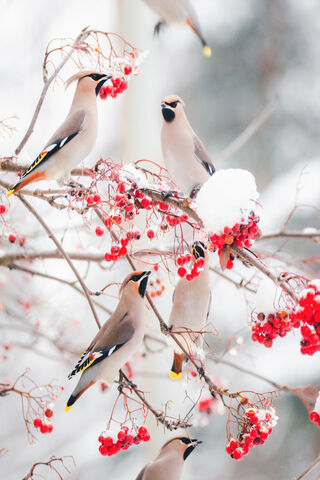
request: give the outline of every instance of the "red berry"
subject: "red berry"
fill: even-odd
[[[108,447],[103,444],[99,446],[99,450],[101,454],[102,455],[104,456],[108,454]]]
[[[104,230],[99,226],[98,226],[95,231],[96,235],[99,237],[103,236],[104,232]]]
[[[47,429],[48,427],[48,433],[51,433],[53,430],[53,425],[52,424],[48,424]]]
[[[109,436],[110,437],[105,437],[103,441],[103,444],[107,447],[109,447],[113,445],[113,439]]]
[[[86,200],[88,205],[92,205],[94,202],[93,197],[90,196],[86,198],[88,199]]]
[[[234,450],[231,456],[236,460],[240,460],[243,456],[243,453],[241,449],[240,448],[236,448],[238,449]]]
[[[313,411],[311,411],[309,415],[310,420],[314,423],[318,423],[320,420],[320,416],[317,412]]]
[[[149,239],[153,239],[155,236],[154,232],[152,231],[154,230],[148,230],[147,233],[147,235]]]
[[[150,439],[151,438],[149,433],[146,433],[145,435],[141,437],[141,440],[145,442],[148,442]]]
[[[26,240],[25,237],[21,237],[19,240],[19,244],[21,247],[24,246]]]
[[[103,87],[102,87],[99,92],[99,95],[101,99],[106,99],[107,97],[107,93],[105,88]]]
[[[119,256],[125,256],[127,254],[127,250],[126,247],[121,247],[119,251]]]
[[[16,241],[16,236],[12,234],[10,234],[8,238],[11,243],[15,243]]]
[[[4,214],[6,211],[6,209],[5,205],[1,204],[0,207],[0,214]]]
[[[129,242],[128,238],[122,238],[121,240],[121,244],[124,248],[125,247],[127,246]]]
[[[43,434],[49,433],[48,432],[48,426],[45,424],[41,424],[40,428],[40,432]]]
[[[53,415],[53,410],[52,410],[48,408],[45,410],[45,415],[47,418],[51,418]]]
[[[187,271],[184,267],[180,267],[177,272],[180,277],[182,278],[186,275]]]
[[[142,426],[138,429],[138,435],[142,437],[143,436],[147,434],[148,432],[146,428]]]
[[[33,422],[33,425],[37,428],[39,428],[42,424],[42,422],[40,418],[35,418]]]
[[[101,200],[101,198],[99,194],[95,194],[93,198],[93,199],[95,203],[99,203]]]
[[[124,74],[126,75],[130,75],[132,73],[132,69],[131,65],[126,65],[124,68]]]
[[[122,442],[124,442],[126,438],[126,433],[122,431],[119,431],[117,436],[119,441]]]

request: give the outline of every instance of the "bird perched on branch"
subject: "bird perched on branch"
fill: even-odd
[[[72,406],[87,389],[100,379],[104,381],[108,386],[112,384],[119,370],[139,348],[143,340],[145,328],[146,307],[144,298],[149,276],[151,272],[147,271],[140,272],[136,271],[128,275],[123,282],[120,290],[121,296],[117,308],[95,337],[86,351],[82,356],[73,370],[68,377],[70,379],[78,373],[82,373],[79,381],[68,401],[65,408],[66,412],[70,410]]]
[[[163,156],[165,165],[172,179],[183,193],[190,198],[194,198],[203,184],[210,176],[214,174],[215,169],[202,143],[193,130],[186,116],[184,109],[185,104],[181,98],[175,95],[171,95],[164,98],[161,104],[163,120],[161,138]]]
[[[20,190],[30,184],[42,180],[57,180],[63,182],[68,176],[73,168],[77,166],[90,152],[94,146],[96,140],[97,130],[97,105],[96,98],[102,86],[112,76],[92,71],[80,71],[71,77],[66,83],[67,87],[76,80],[78,81],[72,104],[69,112],[65,120],[52,136],[36,159],[24,173],[18,183],[7,193],[7,197]]]
[[[155,460],[144,467],[135,480],[180,480],[185,460],[202,441],[185,437],[175,437],[165,443],[162,447],[159,454],[155,459]]]
[[[170,315],[169,324],[173,332],[178,331],[182,332],[176,336],[188,352],[192,352],[195,347],[202,347],[203,339],[199,332],[204,328],[209,314],[211,301],[210,277],[209,266],[209,254],[207,250],[201,242],[194,242],[192,249],[192,258],[194,269],[198,262],[200,274],[189,282],[185,277],[180,279],[174,291],[173,298],[173,303]],[[174,353],[174,358],[170,373],[170,378],[177,379],[181,377],[183,361],[185,355],[177,344],[173,341]]]
[[[201,41],[203,48],[203,52],[205,56],[210,57],[211,55],[211,50],[204,38],[203,38],[197,16],[190,0],[144,0],[147,5],[162,19],[156,25],[154,30],[155,34],[158,34],[161,28],[166,25],[188,25],[194,32]]]

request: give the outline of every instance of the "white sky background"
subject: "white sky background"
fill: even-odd
[[[116,160],[131,161],[144,157],[161,162],[160,135],[160,98],[170,93],[180,93],[186,102],[188,116],[213,157],[233,139],[276,92],[280,94],[280,107],[266,128],[250,144],[220,167],[227,166],[249,168],[257,178],[263,207],[261,225],[268,231],[278,228],[291,208],[300,172],[307,164],[310,174],[304,177],[309,204],[319,205],[319,186],[311,178],[319,178],[318,144],[312,122],[320,117],[318,76],[320,68],[317,33],[320,15],[316,1],[288,1],[285,6],[297,25],[296,37],[306,43],[302,64],[293,63],[280,69],[258,102],[240,83],[242,101],[235,105],[227,90],[230,79],[240,68],[236,61],[229,66],[229,49],[245,64],[252,52],[237,53],[238,38],[248,34],[247,27],[265,2],[247,1],[239,4],[238,0],[199,0],[195,2],[202,26],[214,53],[210,61],[201,56],[201,45],[189,30],[169,29],[157,39],[152,38],[153,26],[157,19],[140,0],[56,0],[28,1],[0,0],[1,62],[0,87],[0,119],[17,114],[16,131],[10,138],[1,138],[1,155],[12,154],[28,125],[42,86],[42,62],[46,45],[53,37],[76,36],[84,26],[119,31],[134,45],[150,52],[142,67],[142,76],[132,80],[127,93],[115,100],[99,102],[99,134],[97,144],[84,164],[91,165],[102,155]],[[53,435],[39,436],[39,442],[29,446],[20,413],[19,400],[12,395],[1,399],[0,445],[9,451],[0,456],[1,477],[12,480],[23,477],[35,461],[48,459],[52,455],[73,455],[78,466],[69,478],[84,480],[113,477],[121,480],[134,479],[144,464],[155,456],[160,446],[169,436],[160,426],[157,430],[150,416],[151,441],[110,458],[99,455],[97,437],[106,425],[109,411],[116,393],[115,389],[103,395],[93,386],[67,415],[62,408],[73,387],[65,381],[71,365],[48,360],[14,347],[7,361],[0,364],[0,377],[13,379],[28,365],[32,376],[39,383],[56,378],[67,388],[56,404]],[[287,479],[303,470],[319,451],[319,436],[298,402],[284,395],[276,404],[280,418],[279,424],[263,447],[258,447],[241,462],[235,462],[225,454],[225,416],[213,418],[206,429],[193,429],[194,435],[206,442],[186,462],[183,479],[196,478],[201,467],[203,480],[248,480]],[[295,386],[319,382],[318,358],[302,357],[298,350],[298,335],[276,340],[271,351],[249,341],[247,324],[250,310],[243,293],[214,275],[212,280],[213,305],[210,319],[219,332],[221,341],[213,340],[214,349],[221,353],[228,337],[236,332],[244,335],[245,343],[231,359],[283,384]],[[36,304],[29,313],[33,321],[40,320],[45,327],[57,324],[80,350],[86,346],[96,331],[86,302],[66,287],[47,281],[2,270],[0,277],[6,284],[0,291],[0,302],[19,309],[18,300],[31,298]],[[173,412],[188,410],[181,387],[167,378],[171,360],[170,350],[143,360],[136,358],[137,370],[149,371],[151,376],[137,377],[137,383],[150,392],[151,403],[160,408],[168,398],[174,400]],[[61,84],[49,90],[34,132],[20,158],[26,164],[35,157],[68,110],[74,90],[65,91]],[[105,252],[107,239],[97,240],[93,233],[95,224],[83,233],[76,216],[54,211],[34,199],[34,203],[52,226],[64,230],[66,224],[73,227],[65,237],[65,246],[72,250],[80,249]],[[17,200],[12,198],[12,223],[19,233],[26,235],[28,248],[45,250],[53,247]],[[269,385],[230,369],[212,366],[212,374],[228,379],[230,390],[244,389],[269,390]],[[92,266],[86,281],[92,290],[97,290],[110,281],[121,281],[128,270],[123,263],[110,274]],[[64,262],[47,260],[33,266],[38,269],[73,279]],[[172,288],[168,288],[157,304],[166,319],[169,315]],[[299,221],[302,227],[319,227],[319,220],[304,214]],[[299,256],[308,256],[310,244],[299,245]],[[8,247],[5,230],[0,251],[14,250],[15,246]],[[228,66],[231,70],[221,84],[214,84]],[[238,272],[250,277],[251,273],[237,264],[234,275]],[[158,331],[156,321],[150,317],[149,330]],[[284,27],[283,36],[289,39],[296,36]],[[16,339],[1,332],[4,342]],[[269,143],[273,145],[274,156],[268,157]],[[85,265],[78,265],[80,272],[85,274]],[[257,90],[264,88],[257,78]],[[211,120],[218,130],[211,132]],[[110,299],[101,300],[111,308]],[[54,349],[48,353],[58,355]]]

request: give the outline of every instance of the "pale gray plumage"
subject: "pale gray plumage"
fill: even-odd
[[[77,80],[77,85],[72,104],[69,112],[65,120],[48,141],[40,154],[30,167],[25,172],[18,183],[8,192],[7,197],[20,190],[29,184],[41,180],[58,180],[60,183],[67,178],[73,168],[77,166],[90,152],[95,144],[97,132],[97,94],[104,83],[111,77],[108,75],[99,73],[92,71],[80,71],[68,80],[67,85]]]
[[[161,103],[163,119],[161,138],[163,156],[165,164],[171,178],[185,195],[189,197],[194,197],[201,186],[215,171],[214,167],[202,143],[193,130],[186,116],[184,109],[184,103],[182,99],[175,95],[171,95],[164,98]]]
[[[111,385],[115,378],[119,370],[141,346],[143,340],[145,328],[146,309],[144,297],[150,272],[134,272],[127,276],[122,285],[120,300],[116,309],[109,319],[103,326],[93,340],[87,350],[80,359],[76,366],[69,376],[71,378],[78,373],[82,372],[80,379],[66,405],[66,411],[68,411],[85,390],[99,379],[103,380],[107,385]]]
[[[191,439],[187,437],[177,437],[170,440],[163,445],[158,455],[154,461],[145,466],[135,479],[138,480],[179,480],[181,477],[185,460],[197,445],[201,444],[202,442],[195,439]]]
[[[203,46],[203,51],[206,56],[211,56],[211,51],[203,37],[197,15],[190,0],[144,0],[147,5],[162,19],[155,27],[155,33],[158,33],[160,29],[164,24],[171,25],[187,25],[193,30],[200,40]]]
[[[173,302],[169,320],[169,326],[178,331],[186,331],[179,336],[179,340],[188,352],[196,352],[197,348],[202,346],[203,340],[202,336],[197,333],[191,333],[191,331],[198,332],[202,331],[206,324],[209,313],[211,301],[210,274],[209,265],[210,261],[208,252],[201,242],[194,242],[192,250],[192,258],[193,264],[198,259],[203,259],[204,263],[200,274],[191,281],[181,278],[178,282],[174,291]],[[184,354],[178,345],[172,341],[172,345],[174,349],[174,359],[170,374],[171,378],[176,379],[181,377],[182,366]]]

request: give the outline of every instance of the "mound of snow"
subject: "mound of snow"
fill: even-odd
[[[255,177],[249,171],[241,169],[228,169],[221,170],[212,175],[204,184],[197,195],[196,204],[196,211],[202,220],[204,225],[209,232],[217,234],[222,232],[225,226],[231,228],[237,223],[245,223],[248,216],[255,206],[255,202],[259,196],[256,187]]]

